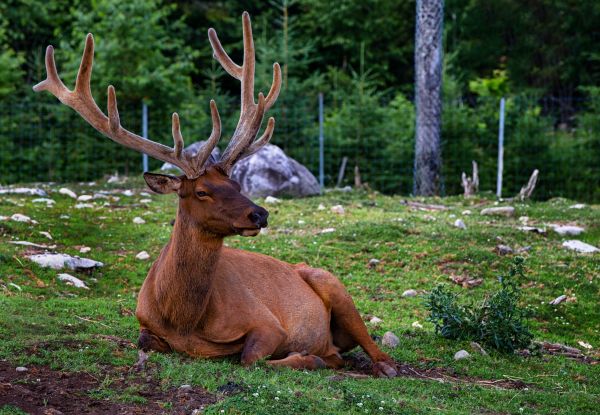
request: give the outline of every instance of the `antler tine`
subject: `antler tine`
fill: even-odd
[[[213,150],[217,144],[221,136],[221,122],[216,103],[213,99],[210,101],[212,124],[212,130],[211,134],[209,138],[198,152],[196,156],[196,162],[198,166],[203,166],[209,158]]]
[[[266,128],[262,135],[247,148],[238,159],[242,159],[251,155],[258,151],[262,147],[267,144],[270,140],[274,131],[275,121],[274,117],[270,117]]]
[[[47,74],[47,78],[34,86],[33,89],[36,92],[44,91],[46,90],[55,95],[61,102],[63,99],[70,91],[64,84],[58,75],[54,58],[54,49],[52,45],[50,45],[46,48],[45,59],[45,65]]]
[[[251,108],[255,105],[254,98],[254,87],[255,65],[255,52],[250,17],[248,12],[243,12],[242,18],[243,30],[243,37],[244,53],[243,60],[241,85],[242,97],[242,111],[247,108]]]
[[[275,62],[273,66],[273,79],[271,87],[267,95],[266,100],[265,107],[265,111],[268,111],[275,102],[279,95],[282,82],[281,69],[279,63]]]
[[[172,114],[172,132],[174,143],[174,153],[176,158],[180,159],[181,157],[184,146],[184,141],[180,129],[180,123],[178,114],[176,112]]]
[[[90,83],[93,64],[94,46],[93,34],[89,33],[86,37],[85,46],[77,76],[74,91],[76,93],[81,94],[87,97],[91,97],[91,88]]]
[[[211,27],[208,31],[209,40],[213,49],[213,56],[223,67],[231,76],[239,80],[241,79],[242,75],[242,67],[234,63],[232,59],[228,55],[223,48],[215,30]]]

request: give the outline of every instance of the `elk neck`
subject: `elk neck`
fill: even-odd
[[[223,243],[223,238],[206,232],[190,221],[186,214],[180,208],[177,215],[171,238],[156,264],[156,294],[158,302],[161,306],[161,312],[163,319],[179,332],[188,333],[197,327],[200,323],[209,301],[212,291],[213,279]]]

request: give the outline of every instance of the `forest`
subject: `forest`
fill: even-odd
[[[92,88],[97,102],[106,102],[106,86],[116,86],[124,126],[140,131],[142,102],[148,105],[151,139],[170,143],[170,115],[177,110],[187,144],[207,137],[210,130],[209,100],[215,98],[224,121],[224,145],[236,124],[239,95],[237,81],[229,77],[213,58],[206,33],[213,26],[235,61],[241,59],[241,12],[247,10],[252,16],[257,53],[256,86],[265,90],[270,84],[272,62],[279,61],[283,70],[283,91],[273,112],[277,121],[276,132],[272,141],[316,173],[318,166],[317,94],[323,93],[325,103],[326,185],[335,185],[342,157],[349,158],[344,184],[352,183],[352,170],[356,165],[371,188],[388,193],[411,193],[414,147],[413,65],[416,2],[391,0],[339,0],[335,4],[322,0],[275,0],[267,2],[244,1],[78,0],[71,1],[5,0],[0,5],[0,178],[2,184],[35,180],[56,181],[91,180],[112,172],[135,173],[141,170],[140,157],[101,137],[48,94],[34,94],[30,87],[45,77],[44,50],[49,43],[55,46],[58,69],[66,83],[74,81],[86,34],[91,31],[97,40]],[[449,0],[445,2],[442,154],[445,194],[458,194],[460,171],[470,169],[471,159],[479,162],[482,189],[493,190],[495,182],[499,99],[506,97],[505,181],[508,193],[518,190],[535,167],[542,171],[537,197],[565,196],[593,200],[600,199],[600,117],[600,3],[595,1],[549,0]]]

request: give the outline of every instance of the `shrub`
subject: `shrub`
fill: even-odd
[[[472,340],[506,353],[511,353],[518,349],[529,347],[533,336],[527,325],[528,310],[519,305],[521,293],[517,280],[523,278],[523,258],[516,257],[507,275],[498,278],[501,288],[485,297],[481,303],[460,303],[458,295],[451,293],[446,285],[438,285],[427,297],[426,306],[430,313],[428,320],[434,324],[436,332],[446,338],[460,340]]]

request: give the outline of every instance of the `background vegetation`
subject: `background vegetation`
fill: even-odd
[[[168,120],[173,110],[180,113],[187,142],[205,138],[210,130],[208,100],[215,97],[226,124],[224,144],[235,125],[238,85],[214,62],[206,34],[207,27],[216,27],[227,50],[239,61],[241,52],[241,11],[248,10],[252,15],[258,54],[257,87],[265,90],[270,82],[272,61],[280,61],[284,71],[283,92],[274,111],[278,124],[273,142],[317,172],[317,93],[325,93],[326,171],[328,186],[334,184],[342,156],[349,157],[349,171],[358,163],[365,181],[381,191],[409,193],[412,189],[414,133],[412,96],[413,92],[414,2],[390,0],[339,0],[334,7],[326,0],[275,0],[271,2],[228,1],[104,0],[5,0],[0,5],[0,172],[3,182],[39,180],[79,180],[95,178],[116,169],[127,172],[140,170],[139,156],[101,138],[48,94],[34,95],[30,87],[44,77],[43,50],[48,43],[57,46],[56,60],[67,84],[74,79],[86,32],[93,32],[97,43],[93,88],[97,101],[103,105],[108,84],[116,86],[125,127],[139,132],[142,101],[150,106],[150,137],[155,140],[170,142]],[[600,44],[597,30],[600,20],[600,4],[594,1],[447,0],[445,17],[445,60],[443,134],[444,181],[446,194],[458,193],[460,171],[470,168],[471,158],[480,162],[483,189],[494,188],[499,97],[507,96],[505,185],[509,194],[518,190],[535,167],[542,171],[538,197],[561,195],[596,200],[600,199],[600,129],[598,113],[600,99]]]

